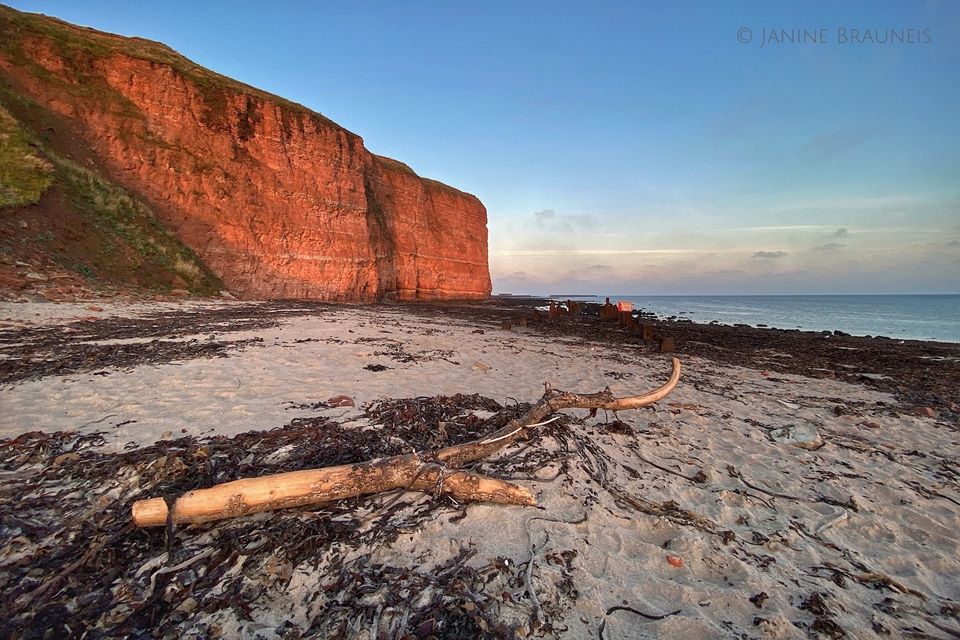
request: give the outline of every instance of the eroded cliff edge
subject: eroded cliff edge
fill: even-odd
[[[373,300],[394,297],[402,300],[488,297],[491,289],[487,258],[486,210],[475,196],[418,176],[403,163],[371,154],[360,137],[304,107],[211,72],[158,43],[107,34],[0,6],[0,80],[21,109],[49,109],[91,151],[89,163],[146,201],[162,222],[199,256],[233,293],[246,298],[296,298],[345,301]]]

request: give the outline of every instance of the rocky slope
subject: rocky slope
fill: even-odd
[[[205,70],[161,44],[98,32],[0,6],[0,96],[11,111],[41,109],[61,124],[39,132],[44,138],[80,140],[90,166],[133,193],[236,294],[249,298],[299,298],[339,300],[484,298],[490,293],[485,209],[476,197],[418,176],[405,164],[369,153],[360,137],[306,108]]]
[[[57,141],[37,133],[62,130],[61,123],[39,108],[0,88],[0,102],[11,104],[11,111],[0,104],[0,301],[74,300],[117,295],[141,297],[158,295],[215,294],[223,285],[186,246],[161,225],[148,207],[128,192],[103,177],[82,153],[74,154]]]

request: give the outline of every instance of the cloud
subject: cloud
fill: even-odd
[[[787,256],[787,252],[781,251],[756,251],[752,256],[752,258],[757,259],[778,259]]]
[[[837,238],[843,238],[848,236],[848,228],[837,228],[830,237]]]
[[[955,239],[946,243],[947,248],[948,247],[960,247],[960,240]]]
[[[817,246],[813,248],[816,251],[823,251],[828,252],[837,251],[846,247],[844,243],[833,242],[829,242],[822,245]]]
[[[543,249],[493,251],[489,253],[494,256],[521,256],[525,257],[546,256],[596,256],[643,255],[647,254],[658,255],[670,255],[699,254],[710,255],[710,253],[694,249],[585,249]]]
[[[865,140],[863,134],[855,131],[838,130],[817,135],[802,147],[799,151],[801,158],[812,160],[823,160],[841,154],[858,146]]]
[[[584,214],[571,215],[559,214],[553,209],[546,209],[533,213],[534,220],[539,227],[547,229],[548,231],[568,233],[573,232],[575,227],[586,228],[595,228],[600,224],[595,216]]]
[[[542,225],[544,221],[551,220],[556,218],[556,214],[555,210],[551,209],[546,209],[540,211],[534,212],[533,215],[538,224]]]

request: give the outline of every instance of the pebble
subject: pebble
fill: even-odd
[[[355,402],[351,397],[344,395],[338,395],[332,397],[327,400],[327,404],[331,405],[333,407],[355,407]]]

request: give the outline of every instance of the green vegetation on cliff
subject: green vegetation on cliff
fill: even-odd
[[[49,162],[37,155],[36,149],[31,145],[27,134],[8,111],[0,105],[0,208],[22,206],[37,203],[45,190],[50,186],[53,167]]]
[[[199,294],[214,294],[224,285],[203,264],[191,250],[180,242],[159,222],[148,208],[127,191],[68,157],[61,137],[70,136],[51,114],[0,83],[0,252],[21,259],[46,258],[62,267],[84,275],[96,282],[132,285],[158,290],[185,288]]]
[[[70,24],[48,16],[22,12],[0,5],[0,51],[32,72],[73,92],[100,99],[102,103],[116,105],[134,115],[136,108],[117,91],[107,85],[91,70],[95,62],[118,54],[168,67],[195,87],[204,100],[206,124],[213,127],[225,127],[229,103],[241,96],[247,98],[245,120],[256,107],[250,99],[275,103],[295,117],[301,127],[306,119],[317,125],[345,129],[322,115],[299,104],[206,69],[161,43],[141,38],[120,36]],[[54,75],[24,55],[22,44],[25,38],[40,38],[54,46],[69,67]]]

